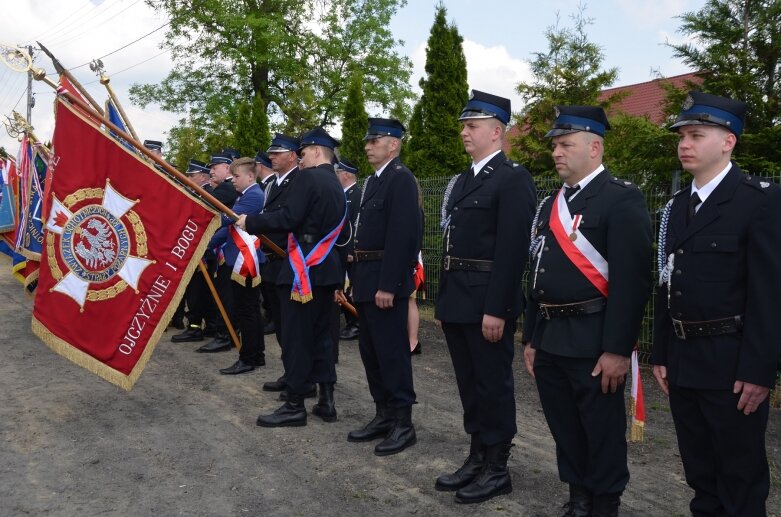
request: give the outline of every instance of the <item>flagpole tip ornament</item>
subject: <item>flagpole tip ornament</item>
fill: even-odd
[[[32,57],[25,51],[16,46],[0,43],[0,57],[5,65],[15,72],[28,72],[32,67]]]
[[[109,84],[110,82],[110,78],[106,75],[101,75],[99,81],[104,86]]]

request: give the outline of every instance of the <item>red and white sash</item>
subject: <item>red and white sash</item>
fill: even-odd
[[[239,251],[230,277],[242,285],[245,285],[246,279],[251,278],[253,288],[259,284],[261,280],[260,275],[260,265],[258,257],[258,251],[260,247],[260,239],[233,225],[229,227],[230,235]]]
[[[555,198],[551,212],[549,221],[552,232],[557,242],[565,254],[577,268],[600,292],[606,298],[608,294],[608,263],[586,238],[578,228],[582,219],[582,215],[577,215],[573,218],[569,211],[566,199],[564,197],[564,189],[561,189]]]

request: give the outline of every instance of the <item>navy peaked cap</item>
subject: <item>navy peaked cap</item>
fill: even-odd
[[[402,138],[407,130],[402,123],[396,119],[378,118],[368,118],[368,124],[369,126],[366,134],[363,140],[370,140],[387,136],[398,138]]]
[[[683,104],[682,108],[674,124],[670,127],[670,131],[676,131],[680,127],[686,125],[719,125],[740,136],[743,130],[747,106],[746,102],[696,91],[690,91]]]
[[[233,148],[229,147],[226,147],[222,149],[221,153],[229,155],[234,162],[237,159],[241,157],[241,153],[237,150]]]
[[[211,167],[218,164],[230,164],[233,162],[233,158],[229,153],[219,152],[221,153],[216,153],[211,156],[210,163],[206,166]]]
[[[317,145],[333,149],[341,144],[340,142],[329,135],[323,128],[318,126],[304,134],[301,139],[299,149],[302,149],[307,146],[313,145]]]
[[[259,151],[258,151],[255,157],[255,162],[256,164],[260,164],[268,168],[272,168],[272,165],[268,156],[265,152]]]
[[[459,120],[474,119],[496,118],[505,125],[509,123],[511,115],[511,100],[484,92],[476,90],[472,90],[470,97],[466,105],[462,111]]]
[[[203,162],[195,159],[191,159],[188,164],[188,167],[186,173],[189,174],[204,173],[209,174],[210,170],[208,166]]]
[[[162,151],[162,143],[161,141],[151,140],[144,140],[143,144],[145,148],[152,150]]]
[[[296,152],[300,146],[300,140],[297,138],[278,133],[276,133],[269,147],[266,152],[268,153],[283,152]]]
[[[335,169],[340,170],[353,174],[358,174],[358,168],[351,162],[347,158],[341,157],[335,165]]]
[[[550,137],[583,131],[592,133],[604,137],[606,130],[611,128],[609,122],[603,108],[592,106],[556,106],[556,118],[551,129],[544,137]]]

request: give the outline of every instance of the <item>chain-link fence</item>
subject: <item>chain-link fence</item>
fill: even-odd
[[[418,303],[423,306],[433,304],[438,295],[442,250],[442,202],[445,192],[454,176],[419,179],[424,201],[424,230],[422,252],[425,271],[426,289],[425,293],[418,293]],[[671,190],[685,186],[690,180],[690,176],[686,175],[682,178],[679,172],[671,174],[672,180],[671,185],[664,185],[644,189],[645,198],[651,220],[654,233],[653,266],[654,286],[658,277],[656,267],[656,246],[661,212],[671,196]],[[646,364],[650,355],[654,300],[652,296],[646,308],[640,335],[640,360]],[[534,178],[537,189],[538,203],[561,187],[561,182],[555,178]],[[522,287],[526,293],[528,270],[523,276]],[[771,181],[779,181],[780,177],[771,177]],[[424,314],[431,311],[423,311]]]

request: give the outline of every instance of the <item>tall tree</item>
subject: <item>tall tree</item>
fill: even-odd
[[[415,107],[409,127],[411,137],[405,158],[410,168],[418,177],[443,176],[462,171],[469,162],[459,135],[460,131],[458,115],[468,99],[466,60],[462,46],[463,39],[454,24],[448,24],[446,18],[447,12],[444,4],[440,3],[437,8],[434,22],[431,29],[426,52],[426,77],[421,79],[419,83],[423,93]]]
[[[559,105],[600,105],[607,107],[618,99],[616,95],[602,102],[597,101],[601,91],[614,83],[618,74],[618,68],[601,69],[604,56],[600,46],[590,41],[586,29],[593,21],[585,16],[585,6],[581,5],[576,13],[571,16],[573,27],[560,27],[558,13],[556,24],[547,28],[545,34],[549,49],[545,52],[534,52],[534,58],[530,63],[534,78],[532,82],[518,84],[516,89],[525,101],[525,106],[515,118],[519,136],[514,139],[512,155],[535,174],[546,173],[553,175],[553,165],[548,141],[544,138],[555,117],[554,106]]]
[[[708,0],[699,11],[683,13],[679,18],[683,21],[679,31],[690,38],[691,42],[682,44],[669,44],[675,56],[681,59],[694,70],[700,71],[704,81],[702,87],[703,91],[720,95],[726,95],[746,101],[749,105],[745,130],[751,134],[781,123],[781,0]]]
[[[275,129],[296,133],[318,124],[329,126],[341,112],[346,96],[346,86],[340,77],[352,66],[360,68],[366,76],[365,93],[367,100],[389,108],[397,100],[411,98],[408,83],[411,67],[410,61],[398,53],[398,43],[389,30],[390,19],[407,0],[213,0],[147,0],[148,4],[171,20],[163,46],[172,52],[175,67],[159,85],[133,85],[131,99],[142,106],[158,102],[163,110],[186,114],[196,127],[206,131],[209,127],[235,118],[240,101],[259,96],[264,102]]]
[[[365,101],[363,93],[363,74],[359,71],[355,71],[350,75],[347,93],[347,98],[344,108],[342,120],[342,140],[339,148],[340,154],[353,162],[358,168],[360,174],[369,174],[372,170],[365,155],[363,139],[368,127],[367,121],[368,115],[365,108]]]
[[[258,150],[265,150],[268,146],[270,142],[270,134],[265,104],[260,96],[256,94],[251,103],[245,102],[240,105],[236,121],[233,139],[233,146],[241,152],[242,156],[254,157]]]

